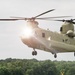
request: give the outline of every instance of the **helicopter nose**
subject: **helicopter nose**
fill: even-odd
[[[21,37],[22,42],[28,46],[31,46],[31,43],[30,38],[25,38]]]
[[[34,38],[33,37],[29,38],[25,38],[21,37],[22,42],[29,47],[34,48],[35,48],[36,44],[34,41]]]

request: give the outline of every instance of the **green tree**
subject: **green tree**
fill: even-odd
[[[10,75],[10,74],[9,70],[3,67],[4,68],[0,68],[0,75]]]
[[[75,65],[74,67],[70,67],[66,74],[67,75],[75,75]]]
[[[42,75],[58,75],[57,69],[54,63],[49,60],[45,61],[38,63],[41,65],[37,65],[34,69],[33,67],[33,74],[35,75],[39,75],[37,74]]]

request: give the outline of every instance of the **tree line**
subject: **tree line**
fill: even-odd
[[[1,60],[0,61],[0,75],[75,75],[75,61],[50,61],[52,60],[39,61],[35,59],[15,59],[7,58],[9,59]]]

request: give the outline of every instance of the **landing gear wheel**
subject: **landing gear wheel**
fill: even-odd
[[[35,55],[37,55],[37,51],[34,51]]]
[[[33,51],[32,54],[33,55],[37,55],[37,51]]]
[[[54,54],[54,58],[57,58],[57,54]]]
[[[32,53],[33,57],[35,54],[33,50]]]
[[[74,51],[74,55],[75,57],[75,53]]]

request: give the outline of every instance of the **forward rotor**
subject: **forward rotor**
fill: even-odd
[[[38,15],[34,17],[29,18],[21,17],[12,17],[8,19],[0,19],[0,21],[11,21],[24,20],[30,20],[34,21],[35,19],[40,20],[48,20],[56,18],[60,18],[67,17],[72,17],[70,16],[62,16],[50,17],[46,17],[38,18],[41,16],[50,12],[54,11],[56,9],[53,9],[49,10]]]
[[[0,21],[11,21],[24,20],[33,20],[38,19],[36,18],[45,14],[55,10],[56,9],[52,9],[50,10],[49,10],[36,16],[34,17],[29,18],[19,17],[10,17],[13,19],[0,19]]]

